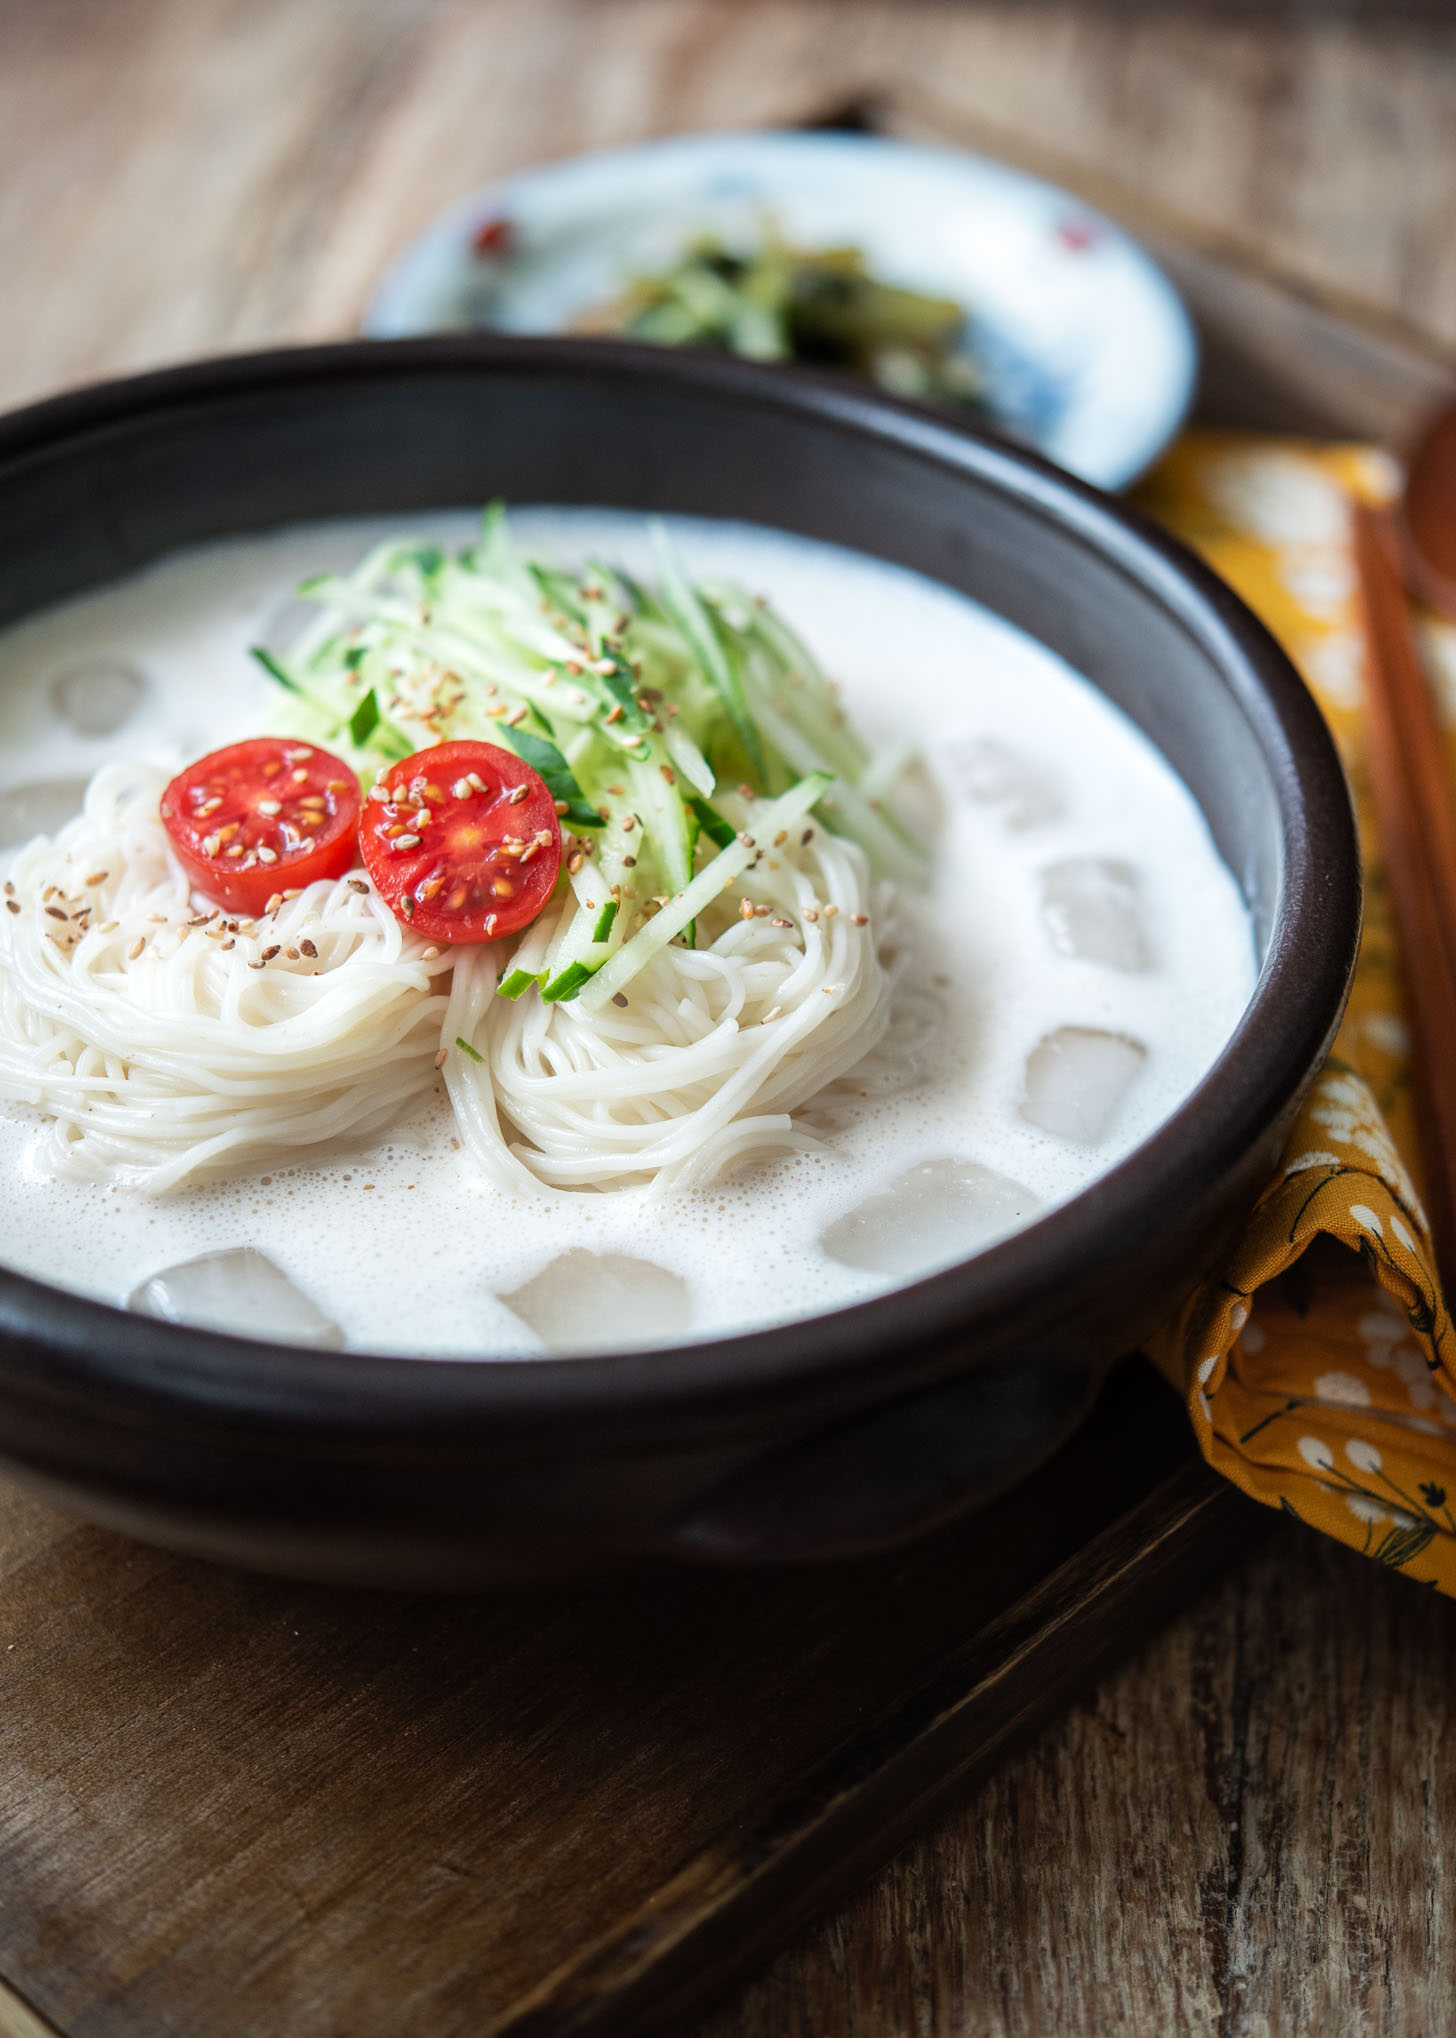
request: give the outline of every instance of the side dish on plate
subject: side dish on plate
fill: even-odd
[[[766,131],[683,135],[530,167],[460,199],[427,225],[387,266],[365,314],[363,332],[376,339],[474,329],[541,335],[610,329],[677,344],[723,346],[756,358],[798,359],[860,370],[894,394],[943,403],[1014,438],[1101,487],[1123,487],[1150,462],[1177,428],[1193,394],[1198,343],[1178,295],[1148,256],[1114,224],[1068,193],[987,158],[868,135]]]
[[[873,273],[862,249],[852,244],[810,248],[787,241],[772,217],[764,217],[748,235],[699,234],[665,267],[633,273],[618,294],[578,316],[574,328],[583,333],[638,338],[660,344],[716,347],[755,359],[840,368],[867,376],[893,395],[944,404],[974,417],[986,418],[986,374],[974,358],[972,318],[960,301],[888,283]],[[476,238],[482,260],[494,262],[509,257],[510,233],[494,232]]]

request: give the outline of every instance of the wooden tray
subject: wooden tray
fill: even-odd
[[[1093,1419],[1036,1480],[976,1520],[876,1561],[789,1574],[695,1574],[628,1588],[507,1600],[426,1600],[335,1592],[215,1571],[64,1521],[17,1495],[0,1495],[0,1675],[0,2038],[399,2038],[558,2038],[558,2034],[677,2032],[818,1910],[843,1896],[1028,1731],[1050,1717],[1273,1521],[1196,1461],[1181,1406],[1139,1361],[1115,1375]],[[1188,295],[1206,336],[1205,418],[1233,424],[1401,438],[1451,374],[1405,336],[1304,297],[1115,188],[1085,191],[1150,242]],[[989,149],[1074,185],[1067,167],[917,103],[888,109],[895,130]]]
[[[1140,1361],[1116,1375],[1092,1420],[1044,1474],[977,1521],[875,1561],[795,1573],[695,1574],[630,1587],[491,1601],[350,1594],[218,1571],[63,1521],[15,1495],[0,1501],[0,1658],[7,1691],[0,1733],[0,1975],[0,2033],[105,2038],[305,2038],[682,2031],[698,2008],[874,1867],[990,1764],[1012,1737],[1042,1722],[1256,1534],[1267,1517],[1193,1461],[1182,1407]]]

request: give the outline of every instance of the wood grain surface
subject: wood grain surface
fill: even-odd
[[[1456,25],[1351,9],[1262,21],[1235,10],[728,0],[9,0],[0,19],[0,402],[196,352],[349,331],[381,262],[439,204],[494,173],[579,148],[684,128],[792,120],[868,92],[917,121],[1063,175],[1199,241],[1269,275],[1405,344],[1456,360]],[[1265,1552],[1182,1618],[708,2021],[701,2038],[988,2038],[1045,2032],[1436,2033],[1455,2024],[1451,1935],[1456,1784],[1449,1716],[1456,1665],[1456,1609],[1300,1530],[1279,1526]],[[124,1746],[135,1649],[227,1703],[227,1665],[208,1657],[217,1606],[247,1603],[276,1694],[239,1719],[234,1762],[269,1748],[290,1705],[290,1669],[320,1645],[277,1589],[200,1572],[180,1595],[165,1560],[77,1528],[15,1497],[0,1531],[0,1611],[29,1608],[26,1648],[53,1647],[52,1718],[25,1722],[32,1804],[70,1819],[81,1850],[96,1809],[55,1775],[53,1732],[78,1724],[115,1668],[105,1729]],[[206,1823],[227,1778],[201,1779],[185,1803],[157,1803],[146,1766],[116,1781],[112,1810],[171,1818],[179,1835],[178,1903],[186,1903],[187,1832]],[[282,1934],[318,1932],[304,1859],[256,1898]],[[3,2038],[37,2038],[52,2028],[22,1996],[0,1990]],[[64,1632],[77,1604],[61,1584],[77,1561],[110,1583],[83,1600],[84,1634]],[[157,1956],[139,1905],[117,1956],[131,1974]],[[102,1889],[83,1885],[74,1930],[103,1928]],[[429,1733],[432,1713],[400,1704],[398,1734]],[[358,1818],[408,1814],[361,1786]],[[82,1690],[64,1677],[70,1649],[100,1668]],[[0,1649],[7,1720],[16,1720],[16,1667]],[[308,1747],[321,1778],[336,1760],[322,1733]],[[47,1958],[64,1975],[69,1951],[60,1921]],[[468,1714],[468,1688],[435,1698]]]

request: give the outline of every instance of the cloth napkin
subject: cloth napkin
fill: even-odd
[[[1182,439],[1140,488],[1141,505],[1202,554],[1263,618],[1300,668],[1327,717],[1352,785],[1366,862],[1366,932],[1347,1017],[1271,1182],[1226,1257],[1149,1344],[1149,1356],[1182,1393],[1204,1457],[1245,1492],[1448,1594],[1456,1591],[1456,1334],[1446,1311],[1421,1203],[1401,975],[1365,766],[1365,656],[1350,524],[1351,501],[1387,497],[1398,478],[1389,458],[1368,448],[1199,431]],[[1425,616],[1417,633],[1445,727],[1456,730],[1456,631]],[[1445,738],[1456,798],[1456,735]]]

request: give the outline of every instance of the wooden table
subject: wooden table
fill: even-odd
[[[890,97],[914,117],[1182,225],[1324,298],[1456,356],[1456,30],[1437,21],[1272,25],[1232,8],[1201,18],[1173,10],[693,0],[14,0],[0,17],[0,402],[18,402],[80,379],[209,350],[349,332],[384,256],[440,203],[496,172],[578,148],[680,128],[797,120],[858,92]],[[703,2026],[702,2038],[1043,2032],[1434,2032],[1451,2024],[1456,1768],[1447,1721],[1456,1684],[1456,1609],[1296,1528],[1279,1529],[1260,1555],[1207,1597]],[[6,1504],[0,1576],[47,1560],[68,1531],[33,1502]],[[30,2038],[43,2028],[0,1992],[0,2034]]]

